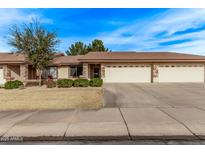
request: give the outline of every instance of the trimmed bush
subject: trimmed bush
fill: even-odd
[[[73,83],[73,80],[67,79],[59,79],[58,81],[57,79],[57,84],[58,88],[68,88],[72,87]]]
[[[103,80],[99,78],[94,78],[90,80],[90,86],[93,87],[101,87],[103,83]]]
[[[88,87],[89,85],[89,80],[87,79],[78,79],[74,80],[73,86],[76,87]]]
[[[16,89],[23,85],[23,83],[21,81],[17,80],[13,81],[7,81],[4,86],[5,89]]]

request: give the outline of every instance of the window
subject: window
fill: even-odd
[[[70,76],[74,77],[78,77],[82,75],[83,70],[82,66],[71,66],[70,69]]]
[[[50,67],[49,73],[49,77],[50,76],[53,78],[57,78],[57,68],[55,67]]]
[[[57,77],[57,67],[48,67],[48,68],[44,70],[42,76],[44,77],[42,78],[48,79],[46,78],[50,77],[54,79],[58,78]]]

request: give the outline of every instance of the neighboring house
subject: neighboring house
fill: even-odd
[[[68,56],[60,55],[52,61],[51,65],[43,72],[43,78],[46,79],[50,76],[54,79],[59,79],[68,78],[72,79],[79,78],[86,78],[88,79],[96,77],[102,78],[106,83],[125,83],[144,82],[148,83],[155,82],[205,82],[205,56],[178,53],[168,52],[91,52],[87,54],[79,56]],[[25,82],[38,80],[38,77],[36,71],[26,60],[24,56],[20,54],[4,53],[0,53],[0,84],[4,83],[8,80],[13,80],[17,79]]]

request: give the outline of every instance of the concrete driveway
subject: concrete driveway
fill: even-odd
[[[105,84],[104,87],[104,95],[105,107],[122,107],[126,108],[145,107],[198,107],[205,108],[205,84],[201,83],[159,83],[149,84],[143,83],[141,84],[128,83],[124,84]]]

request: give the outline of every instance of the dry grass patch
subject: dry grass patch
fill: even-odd
[[[103,101],[103,92],[102,88],[67,88],[63,89],[59,88],[60,89],[56,88],[49,89],[41,87],[42,88],[36,87],[30,87],[32,88],[20,89],[10,90],[0,89],[0,110],[18,110],[31,109],[29,110],[36,109],[98,109],[102,107]]]

